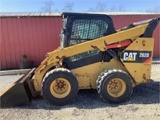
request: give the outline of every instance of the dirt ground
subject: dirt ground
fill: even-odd
[[[35,100],[32,101],[30,105],[21,107],[10,108],[0,109],[0,119],[3,120],[22,120],[20,119],[27,120],[50,120],[48,119],[57,120],[73,120],[75,119],[80,120],[84,119],[85,120],[136,120],[134,119],[141,120],[160,120],[160,64],[155,64],[157,65],[152,65],[152,75],[151,77],[155,82],[147,84],[144,84],[134,88],[133,94],[132,94],[131,98],[127,100],[127,101],[120,104],[112,104],[104,102],[102,100],[98,95],[96,91],[97,90],[80,90],[78,95],[75,101],[67,105],[63,106],[54,106],[47,103],[42,98]],[[13,82],[17,79],[23,75],[11,75],[9,76],[0,76],[0,92],[7,86]]]

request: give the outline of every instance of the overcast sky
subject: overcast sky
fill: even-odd
[[[63,11],[63,9],[66,3],[68,2],[73,3],[73,10],[76,12],[87,11],[92,8],[96,8],[96,7],[99,2],[103,3],[109,8],[114,6],[115,7],[120,7],[124,9],[126,10],[124,11],[134,11],[143,12],[157,8],[159,8],[160,10],[160,0],[53,0],[54,2],[52,9],[54,11]],[[0,0],[0,12],[38,12],[42,10],[44,6],[46,0]]]

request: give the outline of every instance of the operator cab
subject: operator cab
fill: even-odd
[[[109,35],[116,32],[115,28],[114,27],[112,19],[108,16],[103,14],[96,14],[76,13],[63,13],[62,15],[63,21],[63,25],[61,33],[61,48],[69,47],[70,46],[84,42],[96,39],[104,36]],[[101,51],[97,49],[92,49],[94,50],[87,51],[83,53],[78,54],[64,59],[63,63],[67,66],[68,69],[73,69],[102,61],[108,62],[113,58],[105,51],[106,52],[101,52]]]
[[[80,43],[91,40],[105,36],[116,32],[114,27],[112,19],[108,15],[100,14],[96,14],[78,13],[62,13],[63,25],[61,33],[61,48],[63,48]]]

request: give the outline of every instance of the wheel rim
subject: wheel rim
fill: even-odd
[[[111,79],[113,80],[109,81],[109,84],[107,86],[107,90],[110,96],[111,95],[113,97],[119,97],[124,94],[125,90],[126,90],[126,86],[124,81],[123,80],[119,78],[114,78],[116,79]]]
[[[54,80],[53,81],[50,86],[50,91],[53,96],[57,98],[63,98],[67,96],[70,92],[71,90],[71,86],[67,79],[62,78],[58,78]]]

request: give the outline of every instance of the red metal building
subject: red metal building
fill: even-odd
[[[51,51],[55,49],[59,46],[59,37],[61,26],[62,26],[60,14],[52,13],[53,14],[46,13],[48,14],[30,13],[0,13],[0,70],[2,69],[13,68],[17,68],[19,67],[19,63],[22,59],[22,55],[25,54],[27,55],[29,60],[33,60],[36,67],[37,67],[44,58],[47,52]],[[118,29],[131,23],[134,22],[143,20],[158,17],[160,17],[160,14],[134,13],[108,13],[112,18],[115,24],[115,28]],[[155,43],[154,50],[154,57],[160,57],[160,23],[154,32]]]
[[[24,14],[20,13],[19,15],[17,14],[9,13],[11,14],[6,14],[6,17],[1,15],[0,20],[0,69],[13,68],[17,68],[19,67],[19,63],[22,59],[23,54],[27,55],[29,60],[33,60],[36,66],[40,64],[40,63],[44,58],[47,52],[51,51],[55,49],[59,46],[59,35],[62,24],[61,22],[61,18],[59,14],[50,16],[51,15],[43,15],[33,14],[29,15],[28,13]]]

